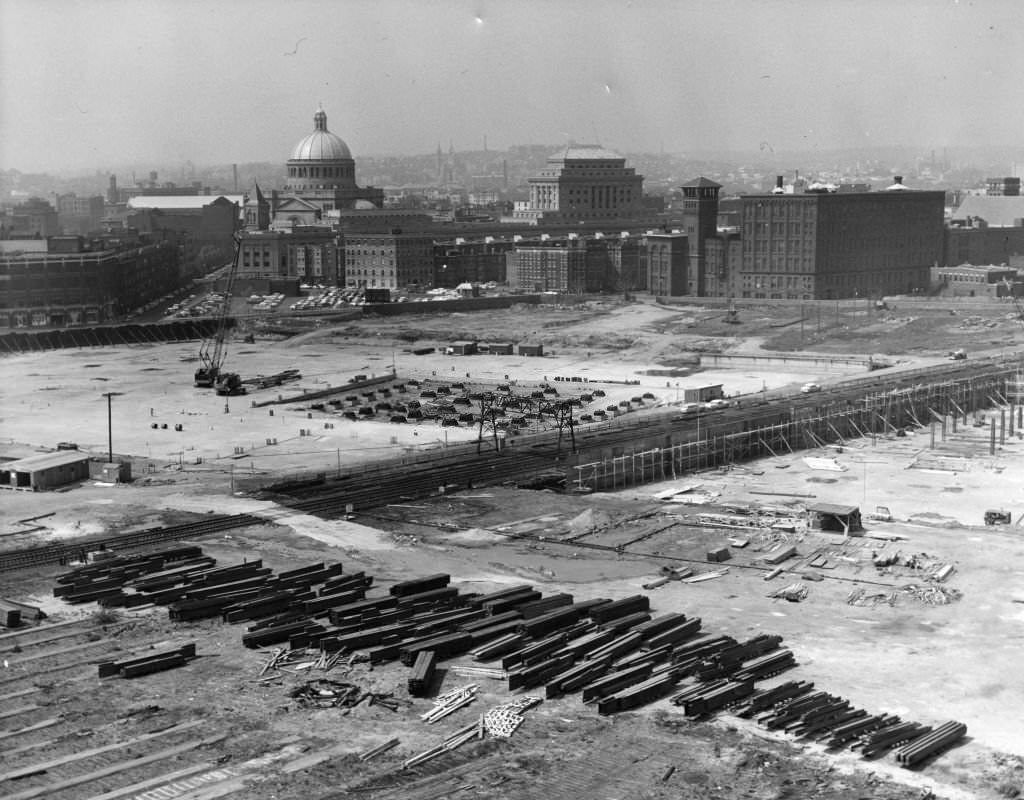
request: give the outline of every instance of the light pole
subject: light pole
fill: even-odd
[[[113,396],[119,396],[124,393],[119,392],[108,392],[101,395],[106,397],[108,401],[108,463],[113,463],[112,452],[112,404],[111,400]]]

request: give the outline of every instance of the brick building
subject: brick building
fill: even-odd
[[[348,233],[343,240],[343,261],[345,286],[367,288],[426,288],[432,284],[434,271],[434,245],[432,237],[416,233],[404,233],[396,229],[389,233]]]
[[[553,239],[517,245],[513,251],[507,254],[507,281],[510,288],[525,292],[596,293],[613,289],[615,280],[610,261],[607,240],[597,238],[583,239],[571,234],[567,238]]]
[[[122,231],[117,238],[110,236],[88,240],[80,236],[58,236],[47,239],[47,251],[5,251],[0,257],[0,282],[5,288],[0,295],[0,327],[55,327],[112,322],[122,315],[178,288],[180,284],[178,248],[171,242],[149,242],[132,231]]]
[[[943,254],[944,193],[940,191],[918,191],[905,188],[898,177],[895,185],[884,191],[839,193],[809,191],[804,194],[768,194],[744,196],[739,290],[744,298],[831,299],[878,296],[927,290],[931,267],[939,264]]]
[[[646,239],[646,256],[648,272],[648,290],[656,296],[679,296],[688,294],[689,282],[688,278],[690,257],[689,237],[684,232],[673,233],[647,234]]]
[[[331,229],[323,226],[298,226],[289,230],[245,230],[239,237],[240,262],[237,279],[253,291],[258,289],[256,282],[281,281],[330,285],[340,285],[345,276],[339,258],[338,239]]]
[[[60,234],[60,229],[57,211],[50,203],[40,198],[31,198],[13,207],[6,209],[0,219],[0,239],[42,239]]]
[[[435,244],[433,249],[434,257],[433,284],[438,287],[453,288],[464,282],[480,284],[490,282],[501,283],[506,282],[506,255],[516,247],[515,241],[507,240],[495,240],[489,237],[482,241],[473,241],[459,240]]]
[[[80,197],[73,193],[55,196],[55,201],[59,227],[64,235],[86,235],[100,231],[105,209],[105,205],[103,196]]]
[[[932,269],[932,285],[946,297],[976,297],[1001,298],[1011,295],[1018,296],[1020,292],[1019,278],[1017,269],[1013,268],[993,266],[973,266],[965,264],[960,266],[937,267]]]
[[[609,237],[604,240],[608,255],[611,289],[618,291],[642,291],[648,289],[647,260],[647,252],[645,243],[642,237],[635,237],[623,234],[618,237]]]

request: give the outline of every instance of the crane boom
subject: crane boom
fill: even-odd
[[[1016,318],[1024,327],[1024,307],[1014,291],[1015,287],[1008,279],[1004,278],[1002,283],[1006,290],[1006,294],[1012,302],[1016,312]]]
[[[224,295],[213,336],[204,339],[199,351],[200,367],[195,371],[194,382],[196,387],[211,388],[215,386],[226,356],[226,345],[232,293],[240,262],[240,240],[237,234],[234,238],[234,248],[232,260],[228,272]]]

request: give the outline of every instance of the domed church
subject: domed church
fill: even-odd
[[[354,209],[358,201],[367,201],[377,207],[382,207],[384,198],[383,189],[371,187],[358,187],[355,177],[355,163],[348,145],[338,136],[328,130],[326,113],[321,106],[314,115],[314,130],[298,142],[287,162],[287,174],[284,194],[299,198],[318,207],[323,211]]]

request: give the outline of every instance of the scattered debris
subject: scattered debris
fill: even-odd
[[[797,549],[795,545],[791,545],[785,546],[781,545],[761,558],[762,560],[771,565],[777,565],[797,555]]]
[[[543,702],[543,698],[536,696],[524,696],[512,702],[497,706],[486,712],[482,718],[485,731],[490,735],[499,738],[509,738],[524,720],[523,712]]]
[[[683,579],[683,582],[689,584],[701,582],[721,577],[729,572],[729,568],[726,567],[719,570],[703,573]]]
[[[452,750],[473,739],[482,739],[484,734],[482,717],[447,737],[441,744],[403,761],[402,768],[407,769],[425,762]]]
[[[433,708],[427,712],[421,715],[421,719],[430,724],[434,723],[463,707],[468,705],[475,700],[478,689],[478,684],[471,684],[448,692],[438,697]]]
[[[359,755],[358,757],[360,761],[368,761],[396,747],[401,741],[397,738],[393,738]]]
[[[663,566],[661,569],[661,574],[671,580],[681,580],[688,577],[693,574],[693,569],[686,566],[673,567],[667,566]]]
[[[390,693],[363,692],[358,685],[317,678],[291,690],[290,697],[297,700],[300,706],[315,708],[329,708],[342,707],[348,709],[354,708],[365,700],[369,700],[369,706],[380,705],[394,712],[398,711],[398,703]]]
[[[773,598],[784,599],[790,602],[800,602],[807,597],[809,591],[807,586],[798,583],[794,583],[778,589],[768,595],[769,598]]]
[[[837,472],[844,472],[848,470],[846,466],[838,463],[835,458],[809,457],[803,457],[804,463],[810,468],[816,470],[832,471]]]
[[[450,673],[463,677],[482,678],[487,678],[501,680],[508,680],[508,671],[499,668],[471,665],[453,665],[447,668]]]
[[[962,592],[951,587],[928,585],[923,586],[910,584],[901,588],[900,592],[913,599],[931,605],[947,605],[962,599]]]

